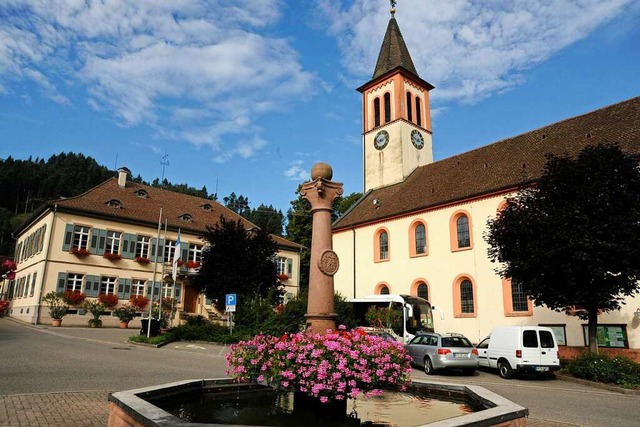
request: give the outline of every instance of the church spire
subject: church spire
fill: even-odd
[[[418,75],[396,20],[395,17],[395,1],[391,1],[391,15],[383,41],[372,79],[374,79],[398,67],[402,67],[416,76]]]

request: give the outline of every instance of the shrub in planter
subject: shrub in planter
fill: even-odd
[[[92,319],[89,319],[88,324],[91,327],[102,327],[102,322],[100,318],[101,315],[104,314],[105,306],[100,302],[96,300],[85,301],[85,308],[90,312],[93,317]]]
[[[117,295],[113,294],[100,294],[98,297],[98,301],[104,305],[107,308],[115,307],[117,304],[119,300]]]
[[[162,313],[161,320],[161,327],[164,328],[168,327],[170,319],[174,317],[177,310],[176,306],[177,302],[175,299],[168,297],[163,297],[162,300]],[[154,301],[151,312],[152,318],[158,319],[159,314],[159,306],[158,301]]]
[[[63,298],[63,294],[52,291],[43,296],[43,301],[48,304],[49,309],[49,313],[51,318],[57,320],[61,320],[67,313],[69,306],[65,303]]]
[[[136,315],[137,311],[135,306],[129,304],[119,307],[112,311],[120,321],[126,323],[130,322]]]
[[[141,311],[145,309],[147,306],[149,302],[149,298],[146,297],[141,295],[130,296],[130,304],[134,306],[137,309]]]
[[[73,306],[75,306],[83,304],[87,296],[83,293],[78,291],[65,291],[63,295],[63,299],[66,304]]]

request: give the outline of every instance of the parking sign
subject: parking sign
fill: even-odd
[[[236,303],[237,301],[236,294],[226,294],[225,301],[225,311],[228,312],[235,312],[236,310]]]

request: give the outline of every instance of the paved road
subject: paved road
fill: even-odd
[[[131,345],[126,340],[129,335],[138,334],[137,330],[31,327],[6,319],[0,319],[0,426],[105,426],[107,418],[107,396],[110,392],[193,378],[211,378],[224,376],[224,362],[225,346],[195,343],[173,343],[160,349]],[[522,379],[503,380],[491,372],[478,372],[473,377],[451,374],[429,376],[430,381],[469,383],[480,385],[530,409],[529,426],[539,427],[578,426],[629,426],[638,425],[639,396],[630,396],[563,381]],[[424,373],[414,369],[413,378],[425,379]]]

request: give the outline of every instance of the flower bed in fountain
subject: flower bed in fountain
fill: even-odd
[[[343,400],[356,397],[362,392],[366,397],[381,394],[383,389],[397,389],[407,382],[411,372],[410,359],[400,343],[385,340],[376,336],[368,335],[361,330],[346,331],[343,325],[335,332],[329,331],[326,335],[303,333],[275,337],[267,335],[258,335],[251,340],[232,345],[227,356],[227,373],[242,381],[251,381],[268,384],[281,389],[302,392],[325,403],[334,400]]]

